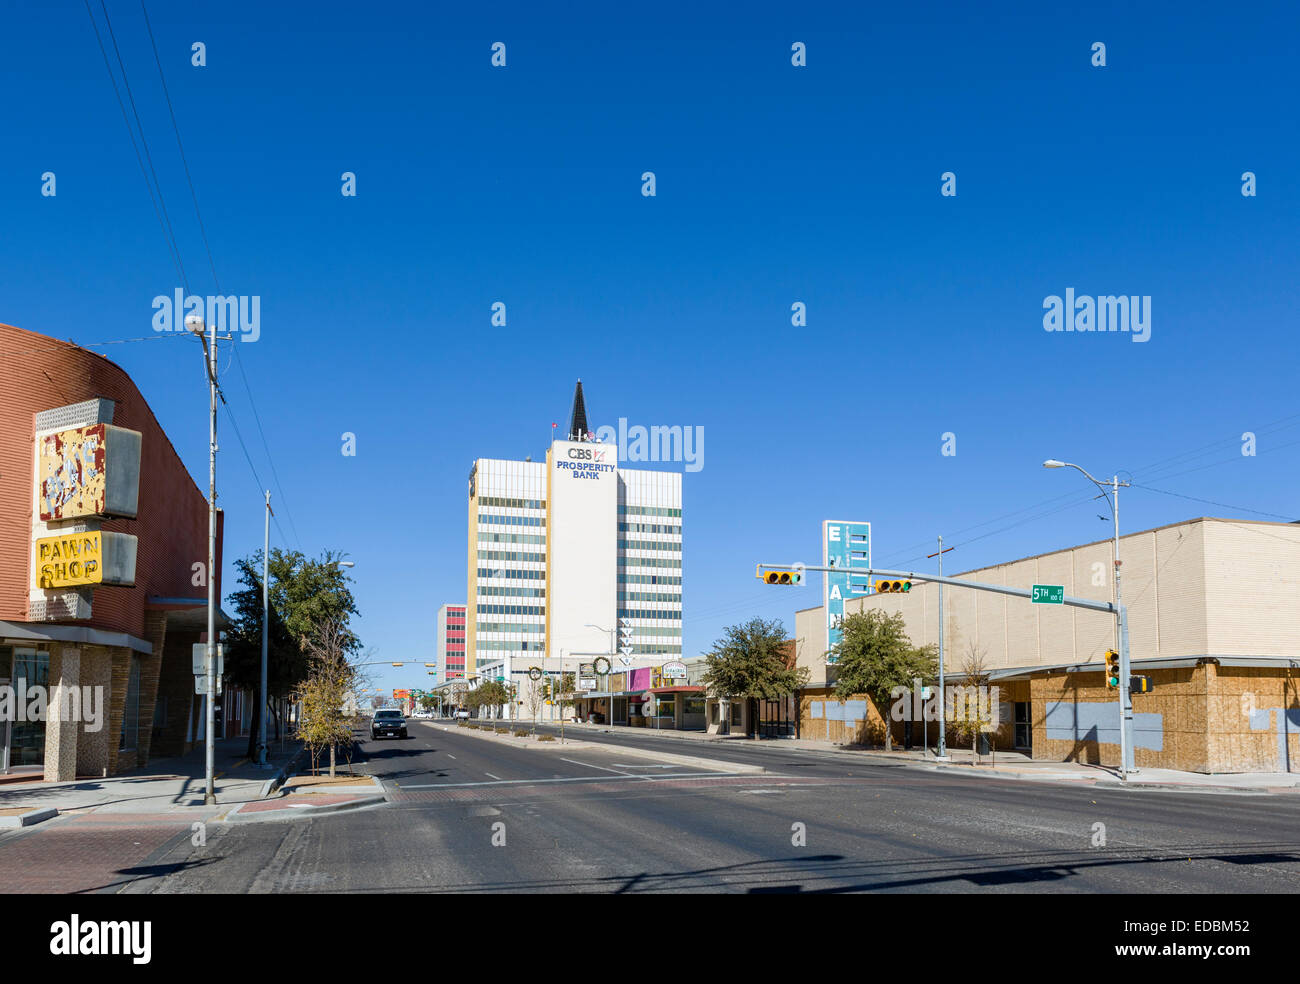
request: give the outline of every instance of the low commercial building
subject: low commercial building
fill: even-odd
[[[1123,599],[1128,609],[1132,672],[1149,677],[1151,692],[1134,694],[1136,765],[1210,773],[1300,770],[1300,524],[1197,518],[1121,537]],[[1115,619],[1106,613],[955,587],[945,587],[942,617],[935,583],[915,582],[908,593],[871,594],[845,601],[845,614],[873,609],[902,615],[913,644],[937,644],[942,629],[949,681],[961,685],[964,665],[975,657],[1000,693],[996,747],[1020,749],[1039,759],[1119,765],[1119,714],[1115,691],[1107,690],[1103,674],[1105,652],[1117,645]],[[796,612],[797,660],[810,671],[809,688],[801,695],[801,734],[841,742],[876,742],[883,736],[884,714],[868,700],[841,701],[834,696],[835,667],[827,663],[825,610],[818,606]],[[955,575],[963,579],[1029,589],[1036,584],[1063,585],[1066,596],[1112,601],[1112,540],[1103,540]],[[903,740],[903,723],[893,722],[894,740]],[[921,722],[914,723],[913,740],[921,742]]]
[[[32,772],[52,781],[114,774],[146,764],[152,758],[183,753],[203,734],[202,700],[195,697],[191,647],[206,638],[208,509],[206,502],[137,387],[123,370],[102,356],[67,342],[0,324],[0,690],[7,712],[0,724],[0,770]],[[236,730],[244,726],[243,700],[235,700],[227,724]],[[218,515],[218,598],[222,519]]]

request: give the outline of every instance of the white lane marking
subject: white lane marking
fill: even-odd
[[[493,774],[489,772],[485,772],[485,776],[486,775],[495,780],[500,781],[505,781],[500,779],[500,777]]]
[[[639,763],[635,764],[619,763],[614,763],[614,765],[623,768],[630,768],[634,769],[639,768],[673,768],[677,766],[670,764],[651,764]]]
[[[448,758],[455,760],[455,756],[448,753]]]
[[[626,776],[630,773],[621,772],[617,769],[605,767],[566,758],[562,758],[559,760],[587,768],[591,768]]]
[[[654,782],[664,779],[677,778],[698,779],[738,775],[733,773],[694,773],[666,774],[654,776],[621,775],[606,777],[568,777],[562,778],[502,780],[495,782],[483,782],[442,784],[424,784],[403,786],[402,790],[439,789],[469,787],[504,784],[542,784],[580,782],[615,782],[632,779]]]

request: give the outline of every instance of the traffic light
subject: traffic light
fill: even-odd
[[[767,584],[794,585],[802,585],[803,572],[799,570],[771,570],[764,572],[761,568],[756,570],[756,577],[762,580]]]
[[[1120,658],[1118,653],[1114,650],[1108,650],[1105,655],[1106,671],[1106,683],[1107,689],[1118,689],[1120,685]]]
[[[1151,691],[1150,678],[1144,675],[1130,676],[1129,688],[1131,693],[1147,693]]]
[[[909,592],[912,585],[910,580],[879,580],[875,582],[875,588],[878,593],[905,593]]]

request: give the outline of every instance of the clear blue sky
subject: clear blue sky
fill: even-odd
[[[696,655],[729,623],[757,614],[783,617],[820,601],[820,587],[763,590],[752,578],[757,560],[818,559],[823,518],[871,520],[876,562],[924,566],[936,533],[958,546],[947,567],[958,571],[1107,536],[1082,476],[1039,467],[1050,455],[1232,509],[1135,488],[1121,500],[1126,531],[1200,515],[1296,517],[1300,454],[1296,356],[1300,155],[1295,6],[1098,5],[1062,13],[1039,4],[801,5],[603,4],[493,4],[471,14],[435,4],[154,3],[149,10],[223,291],[262,297],[262,338],[240,350],[280,480],[274,543],[352,556],[364,641],[385,659],[428,659],[437,605],[465,599],[466,477],[473,458],[541,456],[551,421],[566,422],[574,378],[583,377],[591,421],[702,426],[706,467],[685,477],[685,654]],[[64,0],[0,14],[0,214],[0,321],[84,343],[150,336],[151,299],[179,285],[83,4]],[[193,291],[215,292],[138,2],[107,4]],[[196,478],[206,479],[206,392],[194,343],[161,339],[101,349],[131,373]],[[1066,291],[1152,296],[1152,339],[1043,332],[1043,298]],[[220,469],[229,559],[261,547],[260,488],[224,416]],[[223,383],[263,484],[275,487],[239,371],[223,364]],[[940,174],[956,172],[958,197],[940,197]],[[358,197],[340,196],[341,172],[357,173]],[[383,684],[419,685],[422,675],[390,671]],[[642,171],[656,171],[658,197],[641,197]],[[489,46],[507,43],[507,68],[491,68]],[[493,301],[508,306],[507,328],[489,326]],[[792,42],[807,43],[807,68],[790,66]],[[57,198],[40,196],[42,172],[56,172]],[[808,304],[807,328],[790,326],[793,302]],[[1240,455],[1242,432],[1257,432],[1258,456]],[[192,42],[207,44],[207,68],[190,66]],[[1258,197],[1239,193],[1244,170],[1257,173]],[[1091,67],[1092,42],[1107,44],[1107,67]],[[357,434],[357,457],[341,456],[342,432]],[[957,456],[940,455],[943,433],[956,433]]]

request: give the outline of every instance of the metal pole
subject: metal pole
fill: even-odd
[[[264,530],[263,597],[263,617],[261,651],[260,685],[259,736],[258,763],[260,767],[267,768],[267,687],[269,608],[268,576],[269,564],[269,520],[271,516],[270,491],[266,489],[266,510]]]
[[[1118,612],[1117,622],[1119,639],[1120,670],[1121,730],[1121,752],[1122,756],[1121,777],[1126,780],[1128,775],[1138,771],[1135,766],[1133,705],[1130,684],[1130,658],[1127,614],[1122,602],[1120,545],[1118,515],[1118,476],[1114,475],[1112,481],[1114,527],[1114,579],[1115,599]]]
[[[217,337],[215,320],[210,326],[209,347],[210,432],[209,475],[209,525],[207,574],[208,592],[207,642],[206,646],[207,668],[205,774],[205,805],[215,805],[214,765],[215,751],[216,639],[216,465],[217,443]]]
[[[946,714],[944,648],[944,584],[941,580],[938,585],[939,629],[938,678],[938,693],[937,697],[939,710],[938,748],[937,761],[950,761],[946,748]],[[942,535],[938,539],[938,573],[942,578],[943,570],[943,556]]]

